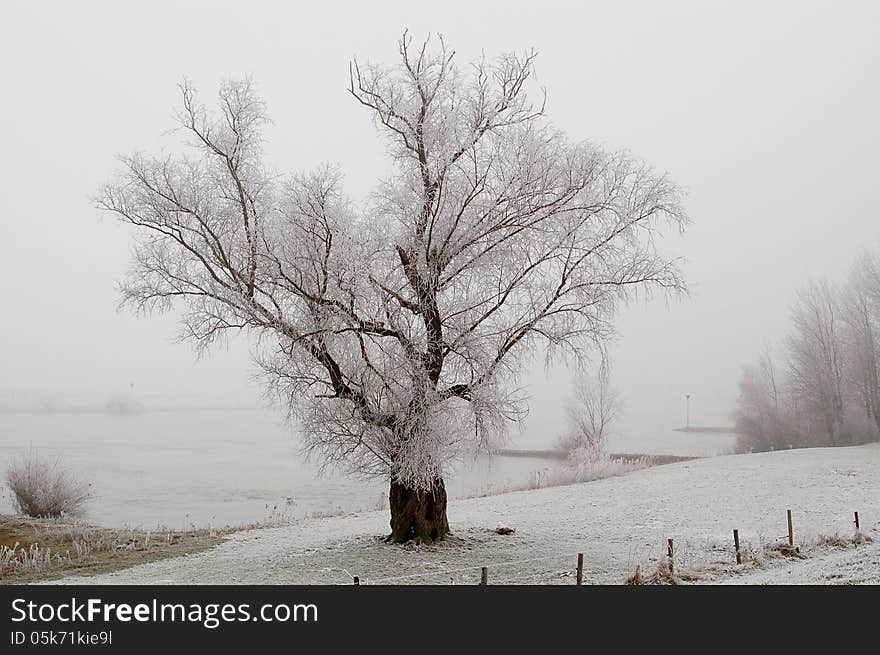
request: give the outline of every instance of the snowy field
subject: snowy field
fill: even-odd
[[[185,584],[244,583],[307,584],[350,584],[354,574],[364,583],[474,584],[479,578],[479,566],[489,566],[489,584],[571,584],[577,552],[585,553],[585,583],[622,583],[639,563],[647,573],[665,556],[666,538],[674,538],[676,571],[698,575],[696,582],[747,583],[880,583],[880,444],[849,448],[802,450],[709,458],[642,470],[627,475],[582,484],[451,502],[448,515],[454,535],[438,546],[400,546],[381,543],[389,521],[386,512],[371,512],[332,518],[301,520],[287,527],[241,532],[209,551],[88,578],[66,578],[64,582]],[[801,544],[807,559],[771,558],[759,567],[748,563],[736,568],[733,562],[732,529],[738,528],[744,551],[755,551],[786,536],[786,508],[792,508],[796,544]],[[821,535],[853,535],[852,511],[860,512],[862,532],[874,538],[873,543],[845,548],[826,548],[813,545]],[[493,532],[497,526],[515,527],[515,534],[503,536]]]

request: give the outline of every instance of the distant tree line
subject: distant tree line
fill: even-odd
[[[847,279],[841,285],[825,280],[812,282],[799,291],[792,307],[790,330],[775,353],[769,346],[755,363],[744,367],[735,419],[739,434],[737,449],[742,452],[779,450],[784,448],[856,445],[878,440],[880,436],[880,373],[878,369],[880,337],[880,256],[867,250],[855,262]]]

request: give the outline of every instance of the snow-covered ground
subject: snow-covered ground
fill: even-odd
[[[399,546],[380,541],[389,526],[386,512],[371,512],[332,518],[303,520],[287,527],[241,532],[210,551],[87,578],[66,578],[64,583],[206,583],[351,584],[351,576],[359,576],[363,584],[380,583],[476,584],[480,566],[489,566],[489,584],[571,583],[577,552],[584,552],[587,583],[622,583],[639,563],[649,573],[665,555],[667,538],[674,538],[676,571],[699,574],[699,581],[730,583],[880,583],[880,444],[859,447],[803,450],[710,458],[646,469],[622,476],[582,484],[454,501],[449,506],[449,520],[455,534],[439,546]],[[733,565],[732,529],[738,528],[744,551],[754,551],[787,535],[786,508],[792,508],[796,544],[802,544],[808,559],[771,558],[762,565]],[[862,531],[875,542],[847,548],[820,548],[812,544],[822,535],[853,536],[853,510],[859,511]],[[493,530],[500,525],[516,528],[513,535],[498,535]]]

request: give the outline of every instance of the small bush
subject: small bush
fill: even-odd
[[[56,518],[67,515],[75,516],[82,513],[88,500],[93,496],[90,484],[79,479],[58,460],[51,461],[41,457],[33,451],[29,451],[25,456],[9,465],[6,472],[6,483],[12,494],[15,507],[21,513],[31,517],[44,518]]]

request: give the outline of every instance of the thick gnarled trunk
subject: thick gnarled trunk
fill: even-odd
[[[447,496],[443,479],[437,478],[430,491],[416,490],[394,481],[390,483],[389,501],[391,516],[390,524],[392,531],[387,540],[399,543],[403,543],[411,540],[417,543],[432,543],[444,538],[449,531],[448,521],[446,516]]]

